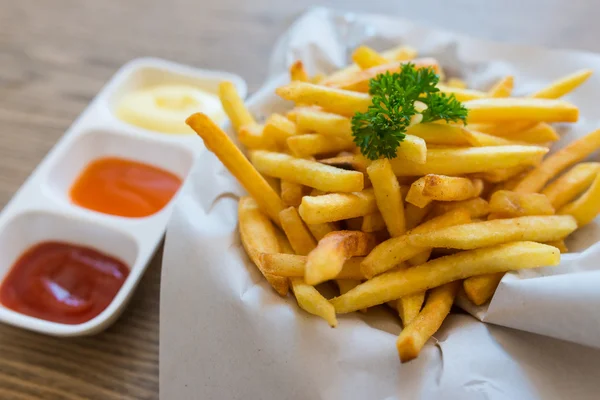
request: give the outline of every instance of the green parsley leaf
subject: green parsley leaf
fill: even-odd
[[[455,121],[461,120],[466,123],[467,110],[454,96],[441,93],[436,86],[439,81],[439,77],[432,68],[423,68],[417,69],[413,63],[402,64],[399,73],[386,72],[370,80],[369,84],[370,88],[369,92],[372,96],[372,103],[365,113],[357,112],[352,119],[352,132],[355,142],[360,148],[363,155],[372,160],[382,157],[395,158],[398,147],[405,137],[406,130],[410,124],[412,117],[418,113],[414,104],[417,100],[425,104],[428,108],[422,112],[422,122],[430,122],[438,120]]]

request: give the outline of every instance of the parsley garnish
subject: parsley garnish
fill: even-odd
[[[430,122],[438,120],[455,121],[461,120],[466,123],[467,110],[454,96],[443,93],[436,87],[439,81],[439,77],[432,68],[423,68],[417,69],[413,63],[406,63],[401,66],[400,72],[396,73],[386,72],[369,81],[369,92],[372,96],[372,104],[365,113],[357,112],[352,119],[352,130],[354,141],[360,148],[363,155],[372,160],[382,157],[395,158],[398,147],[405,137],[405,133],[411,122],[411,118],[418,113],[414,102],[418,100],[428,106],[422,113],[422,122]]]

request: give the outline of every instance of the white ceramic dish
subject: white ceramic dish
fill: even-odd
[[[174,173],[182,179],[186,178],[195,160],[205,149],[201,140],[193,134],[163,134],[134,126],[120,120],[114,114],[115,104],[122,95],[135,88],[160,84],[187,83],[216,94],[220,80],[233,81],[242,97],[246,96],[247,86],[241,77],[223,72],[201,70],[155,58],[143,58],[131,61],[122,67],[105,86],[39,165],[0,213],[0,283],[23,252],[40,241],[60,241],[87,246],[117,258],[130,267],[130,272],[125,282],[108,307],[96,317],[84,323],[74,325],[51,322],[19,313],[6,308],[0,304],[0,322],[55,336],[76,336],[96,333],[106,328],[121,314],[145,270],[162,237],[177,195],[159,212],[144,218],[130,218],[107,215],[77,206],[70,202],[68,192],[75,179],[91,161],[104,156],[114,156],[144,162]]]

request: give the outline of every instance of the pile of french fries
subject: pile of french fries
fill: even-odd
[[[241,143],[248,149],[249,159],[216,124],[203,114],[194,114],[186,120],[250,194],[239,201],[239,230],[245,251],[276,292],[286,297],[290,286],[300,308],[324,319],[334,328],[337,324],[336,314],[367,310],[378,305],[387,305],[397,313],[404,327],[396,342],[401,362],[412,360],[443,322],[460,290],[477,306],[489,301],[506,271],[557,265],[566,249],[564,239],[578,228],[592,221],[600,211],[600,162],[581,162],[600,147],[600,129],[547,156],[550,146],[560,137],[550,123],[570,123],[578,120],[578,107],[558,99],[580,86],[591,74],[590,69],[573,73],[528,96],[511,98],[514,82],[513,76],[504,77],[486,91],[467,88],[466,83],[456,78],[444,80],[439,89],[455,95],[469,110],[467,124],[413,122],[394,159],[367,160],[353,143],[350,117],[358,111],[365,112],[372,100],[368,92],[369,80],[386,71],[398,71],[400,64],[409,60],[417,66],[432,67],[443,77],[443,67],[433,58],[418,58],[415,49],[403,46],[381,53],[362,45],[353,54],[354,64],[331,75],[309,77],[300,61],[290,67],[291,82],[277,89],[277,94],[296,104],[286,115],[274,114],[259,123],[246,108],[231,83],[225,82],[220,85],[220,98]],[[328,300],[314,287],[327,281],[338,285],[340,296]]]

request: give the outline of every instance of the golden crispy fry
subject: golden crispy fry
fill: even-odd
[[[576,72],[551,83],[550,85],[529,96],[534,98],[557,99],[572,91],[586,81],[593,72],[591,69],[584,69]]]
[[[336,114],[327,112],[311,108],[304,107],[297,109],[296,114],[297,128],[303,132],[313,132],[328,136],[338,137],[349,141],[353,140],[351,128],[351,122],[349,118]]]
[[[463,102],[465,101],[484,98],[488,96],[488,94],[484,92],[476,90],[470,89],[464,89],[453,87],[448,86],[443,84],[438,84],[437,86],[441,92],[446,93],[449,95],[454,95],[457,100]]]
[[[549,156],[538,166],[526,175],[520,183],[516,186],[514,190],[521,193],[534,193],[540,191],[549,180],[568,167],[582,160],[600,148],[600,129],[589,134],[584,137],[572,142],[564,148]]]
[[[265,271],[263,263],[260,259],[260,253],[278,253],[281,249],[276,229],[272,224],[268,217],[260,211],[257,203],[250,197],[242,197],[239,201],[238,207],[239,227],[240,235],[243,246],[249,257],[254,263],[274,289],[282,296],[287,295],[289,287],[287,279],[272,275]]]
[[[291,278],[292,289],[298,303],[299,307],[311,314],[316,315],[326,320],[332,328],[337,326],[337,321],[334,308],[327,299],[322,296],[314,287],[306,284],[302,278]]]
[[[304,194],[304,187],[299,184],[283,180],[281,182],[281,197],[284,204],[288,206],[292,206],[296,207],[300,205],[302,198]]]
[[[419,207],[424,207],[433,200],[442,201],[460,201],[479,196],[483,188],[483,183],[480,179],[471,180],[467,178],[453,177],[432,174],[428,174],[413,183],[406,197],[406,201]]]
[[[256,122],[244,104],[243,100],[239,95],[235,86],[232,82],[224,81],[219,84],[219,96],[222,105],[235,130],[239,132],[240,127],[247,125],[254,125]]]
[[[514,76],[506,76],[500,80],[489,90],[488,95],[490,97],[508,97],[510,96],[514,86]]]
[[[346,90],[365,93],[368,92],[369,86],[369,81],[377,76],[386,72],[399,72],[401,64],[396,61],[390,63],[376,66],[367,69],[354,71],[341,79],[336,79],[335,83],[327,79],[320,83],[321,84]],[[432,68],[436,72],[440,72],[440,67],[436,59],[429,58],[428,58],[410,60],[417,68]]]
[[[293,154],[298,157],[307,157],[322,154],[326,154],[337,153],[341,151],[351,150],[355,147],[354,143],[345,139],[317,134],[301,134],[292,136],[287,139],[287,145]]]
[[[275,143],[279,146],[285,146],[287,139],[297,134],[296,124],[282,115],[276,113],[269,116],[265,123],[263,134],[265,136],[265,140],[270,143]]]
[[[295,254],[295,253],[290,243],[285,234],[281,229],[277,228],[275,230],[276,235],[279,245],[279,252],[282,253],[291,255]],[[262,254],[269,254],[267,253],[261,253],[259,257],[263,257]],[[263,264],[263,268],[266,272],[266,270]],[[260,259],[262,263],[262,258],[260,258]]]
[[[407,134],[401,144],[398,148],[396,154],[396,159],[400,160],[404,160],[415,163],[420,164],[425,164],[427,157],[427,149],[426,142],[422,138],[415,136]]]
[[[244,125],[239,128],[238,137],[239,142],[249,149],[263,149],[276,150],[278,147],[276,143],[266,136],[264,134],[264,126],[259,124],[251,124],[247,125]]]
[[[298,60],[291,64],[289,68],[290,78],[291,81],[298,81],[307,82],[310,80],[302,62],[302,61]]]
[[[436,203],[433,207],[432,215],[437,216],[444,214],[452,210],[459,209],[466,209],[472,218],[477,218],[484,217],[488,215],[490,211],[489,207],[489,203],[484,199],[480,197],[462,201],[454,202],[440,202]]]
[[[261,253],[259,259],[266,273],[276,276],[287,277],[304,277],[307,259],[307,256],[277,253],[278,254]],[[336,279],[362,280],[366,279],[360,270],[360,264],[364,258],[362,257],[353,257],[345,262],[342,269],[336,277]]]
[[[594,162],[582,163],[576,165],[567,172],[559,177],[543,189],[541,193],[547,196],[554,208],[559,208],[571,201],[585,191],[592,183],[597,175],[600,171],[600,163]]]
[[[464,81],[458,78],[449,78],[446,84],[449,87],[463,89],[467,89],[467,83]]]
[[[545,242],[545,244],[555,247],[559,249],[561,253],[568,253],[569,250],[568,249],[566,245],[564,240],[556,240],[558,241],[553,241]]]
[[[359,280],[350,280],[336,279],[336,283],[339,289],[340,293],[340,294],[344,294],[360,284],[362,282]],[[366,309],[361,309],[360,311],[364,313],[368,310]]]
[[[500,146],[513,145],[524,144],[514,140],[510,140],[505,138],[484,133],[469,129],[469,141],[472,146],[480,147],[489,146]]]
[[[429,259],[431,255],[432,251],[432,249],[428,249],[412,257],[408,260],[408,264],[412,266],[420,265],[426,263]]]
[[[420,312],[424,302],[425,298],[425,291],[405,296],[397,300],[396,304],[396,308],[405,329],[409,324],[413,322]]]
[[[372,184],[377,204],[389,233],[393,237],[399,236],[405,233],[406,229],[404,210],[404,204],[400,186],[397,179],[392,170],[391,165],[388,159],[381,159],[373,162],[367,168],[367,172]]]
[[[203,140],[207,148],[214,153],[227,168],[237,179],[251,196],[256,199],[259,206],[272,220],[279,224],[279,213],[284,207],[283,203],[277,194],[265,180],[262,176],[252,165],[226,134],[205,115],[200,113],[196,113],[189,117],[186,122]]]
[[[386,225],[382,215],[379,211],[375,213],[366,215],[363,218],[360,231],[368,233],[371,233],[386,229]]]
[[[315,285],[328,280],[336,278],[341,271],[346,260],[356,256],[364,256],[370,252],[375,245],[375,236],[371,234],[358,231],[337,231],[329,234],[319,241],[317,247],[308,254],[305,270],[305,280],[307,284]]]
[[[407,133],[424,139],[428,145],[433,144],[456,146],[463,146],[471,144],[471,136],[468,130],[460,126],[438,123],[420,123],[411,126],[407,129]]]
[[[293,101],[298,104],[314,105],[322,107],[325,111],[329,111],[338,114],[351,116],[358,112],[365,112],[371,104],[371,98],[369,94],[334,88],[303,82],[294,82],[276,89],[276,93],[284,99]]]
[[[541,144],[550,142],[554,142],[560,139],[560,137],[554,128],[546,123],[542,122],[534,125],[524,130],[518,131],[515,133],[508,133],[501,135],[508,139],[531,144]]]
[[[340,230],[339,223],[335,222],[326,222],[328,223],[312,224],[307,224],[307,226],[313,235],[319,242],[322,238],[326,235],[331,232]]]
[[[405,203],[405,222],[407,230],[412,229],[419,225],[427,216],[431,210],[433,204],[431,203],[425,207],[421,208],[414,205],[410,203]]]
[[[375,276],[391,269],[403,262],[427,250],[427,248],[409,245],[408,238],[412,235],[421,233],[434,232],[439,229],[455,225],[469,223],[471,220],[468,211],[459,209],[453,210],[443,215],[430,220],[416,227],[405,235],[393,238],[377,245],[370,254],[366,257],[361,266],[362,273],[368,278]]]
[[[389,60],[384,57],[374,50],[368,46],[362,45],[355,49],[352,55],[352,60],[362,69],[366,69],[380,65],[384,64],[389,63]]]
[[[250,159],[257,170],[266,175],[277,177],[281,179],[329,192],[349,192],[362,191],[364,184],[364,177],[362,173],[355,171],[348,171],[333,167],[314,161],[296,158],[285,154],[258,150],[251,153]]]
[[[292,247],[297,254],[302,255],[308,255],[316,246],[318,244],[300,217],[296,208],[294,207],[289,207],[289,208],[282,210],[279,215],[283,231],[284,231]]]
[[[471,223],[448,227],[431,232],[415,234],[409,234],[407,240],[408,244],[416,247],[431,248],[475,249],[519,240],[544,242],[563,239],[577,228],[577,223],[573,217],[565,216],[529,216],[506,219],[498,219]]]
[[[499,273],[487,274],[472,277],[464,280],[463,287],[468,299],[474,304],[478,306],[483,305],[491,299],[504,275],[504,271]]]
[[[475,177],[480,178],[487,182],[494,183],[498,183],[503,182],[520,175],[533,168],[530,166],[520,166],[498,169],[488,171],[472,175]]]
[[[359,171],[365,173],[369,162],[364,156],[360,155],[347,155],[345,156],[341,156],[325,159],[318,160],[320,161],[318,162],[328,165],[336,167],[341,169]]]
[[[552,122],[575,122],[578,120],[579,112],[578,108],[572,104],[561,100],[554,100],[527,98],[485,98],[474,100],[466,101],[462,104],[468,109],[468,123],[483,123],[509,121]]]
[[[397,340],[396,344],[399,356],[402,363],[407,362],[417,357],[428,339],[439,330],[444,320],[449,313],[461,282],[452,282],[433,289],[429,292],[427,301],[423,309],[411,324],[403,329]]]
[[[391,162],[394,172],[397,176],[417,176],[429,174],[436,174],[453,176],[486,171],[501,168],[508,168],[520,165],[536,165],[548,151],[546,147],[532,146],[514,146],[475,147],[471,148],[428,149],[426,164],[419,164],[395,158]]]
[[[374,194],[372,189],[365,189],[364,191],[351,193],[332,193],[320,196],[304,196],[299,209],[300,214],[304,220],[309,224],[314,224],[337,221],[368,215],[377,211],[377,207]]]
[[[503,218],[526,216],[545,215],[552,215],[556,212],[549,200],[545,195],[536,193],[528,193],[526,194],[503,190],[500,190],[493,193],[489,203],[491,212],[501,216]]]
[[[600,174],[597,174],[593,182],[587,191],[577,199],[561,208],[558,212],[558,214],[571,215],[577,220],[577,224],[581,227],[591,222],[600,212]]]
[[[481,274],[503,272],[513,270],[556,265],[560,262],[560,254],[559,250],[551,246],[533,242],[513,242],[475,250],[466,251],[433,260],[423,265],[387,272],[363,283],[347,293],[331,300],[337,313],[346,313],[377,305],[431,288],[437,287],[450,282]]]

